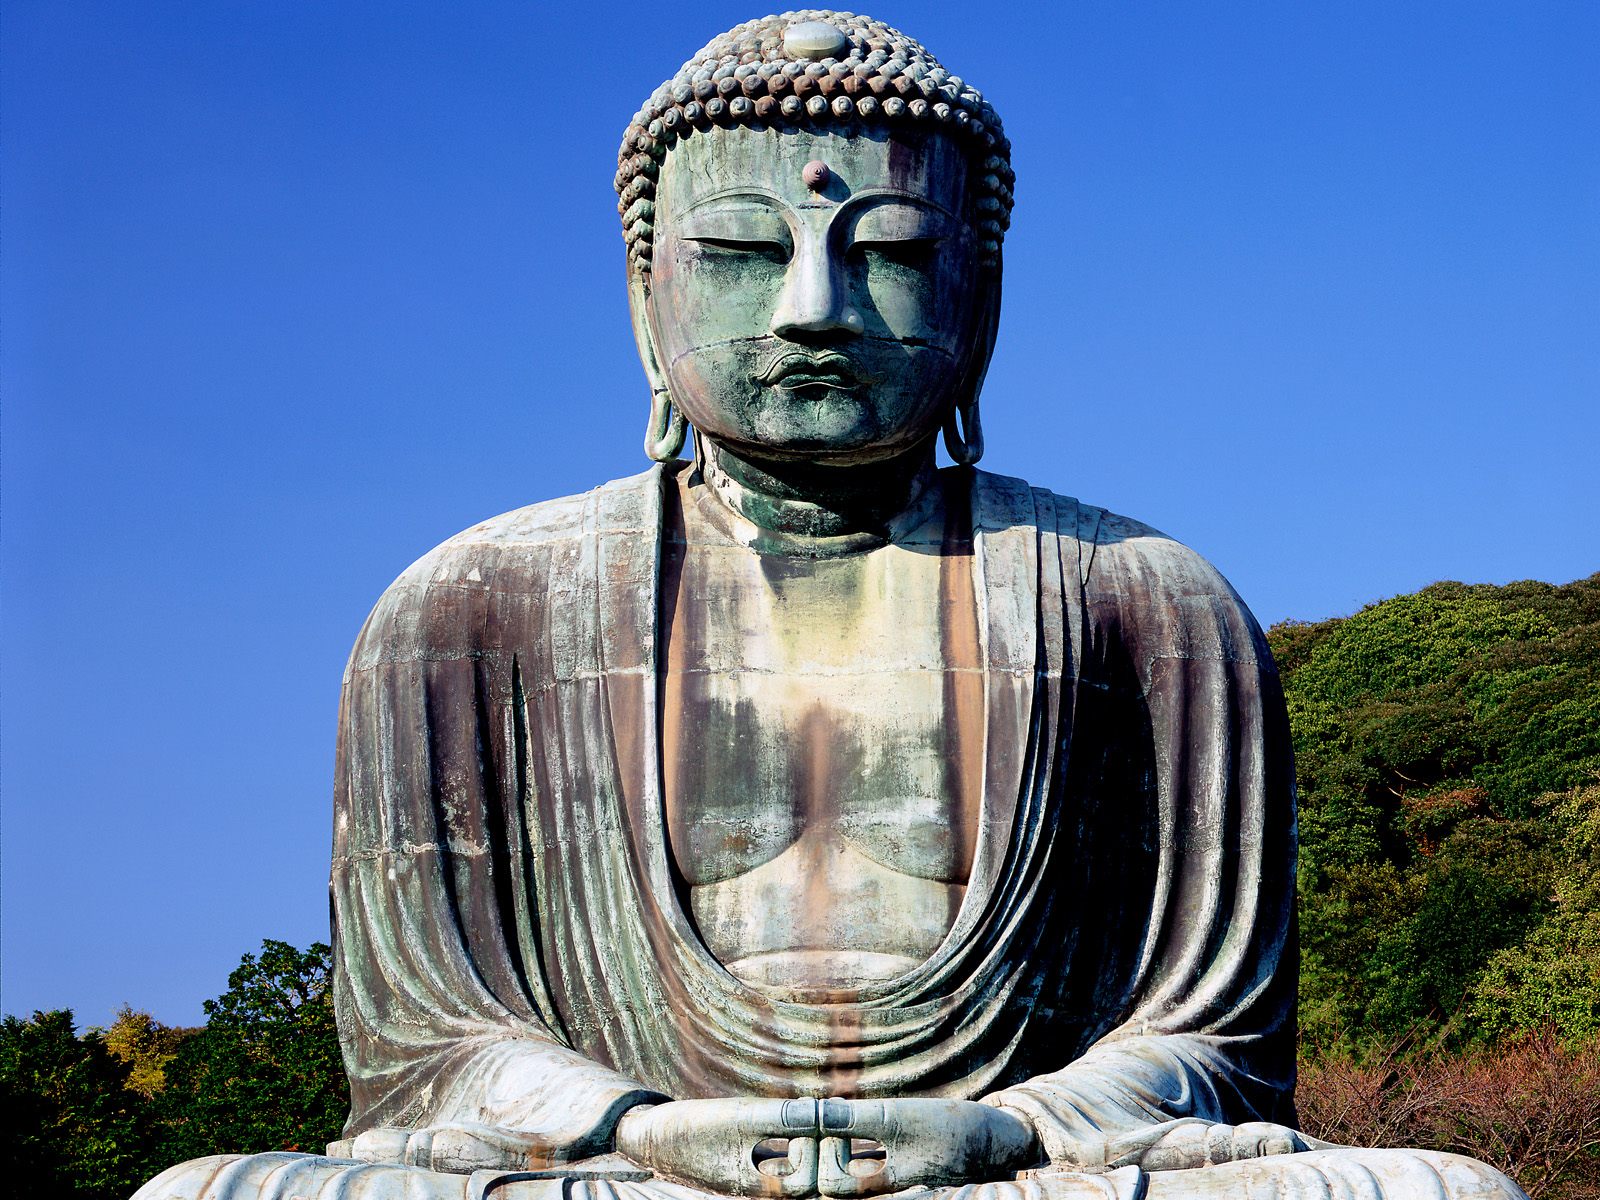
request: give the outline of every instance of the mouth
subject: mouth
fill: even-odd
[[[845,390],[855,388],[863,382],[849,359],[842,354],[832,353],[813,355],[797,351],[792,351],[781,356],[752,378],[759,384],[795,389],[812,387]]]

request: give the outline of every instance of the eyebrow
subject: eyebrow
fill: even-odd
[[[731,200],[749,200],[762,202],[769,206],[784,203],[781,197],[774,192],[751,185],[740,185],[727,187],[697,198],[680,209],[676,215],[686,215],[696,209],[715,202]]]
[[[906,203],[942,214],[954,220],[961,220],[958,214],[929,197],[895,188],[875,187],[855,192],[835,206],[842,212],[865,205],[872,201],[894,201]],[[697,209],[716,202],[732,200],[757,201],[768,207],[794,207],[789,201],[774,191],[754,185],[742,184],[720,189],[695,199],[676,213],[677,217],[686,216]]]
[[[961,220],[960,216],[942,204],[926,196],[893,188],[866,188],[854,193],[838,206],[842,210],[865,205],[866,201],[887,200],[904,202],[942,214],[954,220]]]

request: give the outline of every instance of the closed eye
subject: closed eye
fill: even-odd
[[[850,257],[857,262],[865,261],[869,256],[910,268],[924,268],[930,263],[941,238],[937,236],[884,240],[880,241],[858,240],[850,248]]]
[[[790,256],[789,246],[774,240],[696,236],[688,240],[719,253],[755,255],[781,265],[787,263]]]

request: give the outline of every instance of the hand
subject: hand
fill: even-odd
[[[631,1110],[618,1122],[617,1148],[630,1158],[671,1178],[724,1193],[746,1196],[863,1197],[919,1185],[1006,1178],[1040,1156],[1033,1130],[1021,1116],[986,1105],[962,1101],[911,1099],[863,1100],[729,1100],[683,1101]]]
[[[970,1101],[910,1098],[824,1102],[821,1107],[824,1137],[820,1149],[818,1194],[831,1197],[869,1196],[916,1186],[955,1185],[1012,1178],[1017,1171],[1043,1158],[1033,1127],[1024,1117],[1012,1111]],[[860,1146],[862,1141],[881,1146],[881,1152]]]
[[[1150,1127],[1107,1142],[1106,1165],[1111,1168],[1134,1164],[1146,1171],[1180,1170],[1282,1154],[1297,1153],[1321,1145],[1285,1126],[1267,1122],[1253,1122],[1236,1125],[1185,1119]]]
[[[458,1123],[415,1130],[381,1127],[363,1132],[347,1144],[336,1143],[352,1158],[362,1162],[405,1164],[442,1172],[467,1173],[479,1170],[516,1170],[537,1169],[551,1165],[557,1155],[548,1141],[535,1134],[471,1123]]]
[[[626,1156],[668,1178],[720,1193],[745,1196],[806,1197],[816,1195],[818,1155],[817,1101],[732,1098],[678,1101],[636,1107],[624,1113],[616,1128],[616,1149]],[[773,1148],[767,1153],[764,1143],[788,1141],[784,1154]]]

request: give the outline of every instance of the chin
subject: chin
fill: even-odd
[[[773,455],[816,458],[841,461],[858,461],[895,456],[924,438],[932,430],[923,428],[929,421],[920,415],[908,421],[904,410],[884,414],[879,407],[851,397],[824,400],[799,400],[765,404],[748,418],[739,438],[753,451]]]
[[[800,419],[763,419],[749,435],[748,446],[752,452],[768,456],[817,460],[851,460],[864,456],[871,457],[884,441],[883,433],[876,421],[858,416],[841,415],[831,417]]]

